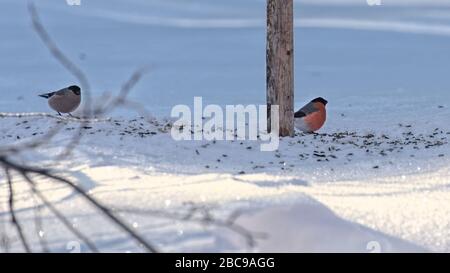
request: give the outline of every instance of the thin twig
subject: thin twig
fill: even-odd
[[[86,122],[92,123],[95,122],[106,122],[111,121],[111,118],[82,118],[66,116],[62,116],[56,115],[49,113],[9,113],[1,112],[0,114],[0,118],[14,118],[35,117],[43,117],[55,119],[61,121],[68,121],[77,123]]]
[[[48,170],[25,166],[19,165],[5,158],[0,156],[0,163],[8,169],[12,169],[22,174],[36,174],[64,184],[68,186],[74,190],[79,194],[92,205],[99,210],[108,218],[115,224],[122,229],[134,239],[145,249],[150,252],[158,252],[156,248],[139,235],[122,220],[117,216],[116,216],[107,208],[97,201],[97,200],[86,193],[78,186],[72,182],[67,179],[51,174]]]
[[[33,180],[29,177],[29,175],[25,173],[21,173],[25,180],[29,183],[33,193],[41,199],[42,201],[46,206],[64,225],[71,232],[77,237],[85,243],[92,252],[98,253],[99,251],[98,249],[92,241],[86,236],[75,228],[63,214],[59,212],[59,210],[54,207],[41,192],[36,189],[36,185]]]
[[[10,173],[10,169],[8,168],[4,168],[5,174],[6,176],[9,189],[9,209],[11,217],[11,221],[12,223],[15,227],[19,236],[24,249],[27,253],[31,253],[31,250],[28,243],[23,231],[22,227],[16,216],[15,211],[15,205],[14,192],[12,180]]]
[[[220,219],[213,217],[210,211],[207,207],[193,205],[186,213],[176,212],[169,212],[160,210],[142,209],[115,207],[113,210],[120,213],[127,213],[147,216],[151,215],[157,217],[175,220],[185,222],[190,222],[197,223],[209,226],[221,227],[229,230],[245,238],[248,246],[253,247],[256,245],[256,238],[266,238],[266,234],[249,231],[244,227],[236,223],[237,218],[243,213],[239,211],[233,212],[227,219]]]
[[[28,7],[32,20],[33,27],[43,42],[50,51],[54,58],[58,60],[60,64],[62,64],[80,83],[82,87],[83,91],[87,91],[87,95],[89,96],[90,86],[89,82],[87,78],[81,69],[80,69],[63,53],[52,39],[42,24],[35,6],[33,2],[29,2]]]
[[[99,210],[116,225],[138,242],[145,250],[152,252],[157,252],[156,248],[139,235],[122,220],[116,216],[108,209],[69,180],[52,174],[51,170],[30,167],[25,165],[17,164],[9,158],[15,156],[21,153],[36,149],[50,142],[61,130],[66,123],[62,122],[58,122],[55,126],[51,127],[46,134],[32,141],[0,148],[0,165],[2,165],[7,173],[8,181],[10,188],[10,212],[13,223],[16,227],[23,245],[26,251],[31,252],[20,224],[17,220],[14,208],[14,200],[13,183],[10,174],[10,170],[18,173],[22,175],[32,188],[34,194],[39,197],[49,210],[76,236],[86,243],[93,253],[99,251],[94,244],[89,238],[73,227],[64,215],[54,206],[45,197],[36,187],[32,175],[44,176],[49,179],[63,184],[73,189],[92,205]],[[85,99],[84,116],[78,119],[70,118],[62,118],[44,113],[26,113],[8,114],[0,113],[0,118],[9,117],[22,117],[39,116],[52,118],[68,122],[78,122],[78,129],[74,133],[71,140],[66,146],[62,154],[56,158],[59,159],[68,156],[79,143],[83,134],[83,130],[89,122],[98,122],[103,120],[96,118],[96,115],[100,116],[108,113],[119,107],[128,108],[132,107],[136,111],[147,117],[151,122],[151,116],[148,112],[141,104],[127,100],[129,94],[142,77],[145,71],[144,69],[137,70],[125,83],[122,87],[118,96],[106,101],[97,107],[91,107],[91,99],[90,86],[88,78],[81,69],[62,52],[46,30],[40,19],[35,5],[29,1],[28,8],[34,30],[55,59],[70,73],[77,79],[83,90],[83,96]]]
[[[35,194],[32,195],[32,196],[34,204],[34,219],[35,231],[36,233],[43,253],[49,253],[50,251],[48,247],[48,245],[44,236],[44,231],[42,219],[41,209],[42,209],[37,200]]]

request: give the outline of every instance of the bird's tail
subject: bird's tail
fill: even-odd
[[[54,91],[53,93],[50,93],[38,95],[40,97],[42,97],[47,99],[53,96],[54,95]]]

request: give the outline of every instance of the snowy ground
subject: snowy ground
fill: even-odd
[[[273,153],[259,152],[259,142],[173,142],[161,117],[168,116],[175,103],[192,104],[194,96],[203,96],[205,103],[230,104],[264,104],[264,1],[202,1],[143,1],[89,1],[82,1],[82,7],[69,7],[63,2],[37,1],[43,20],[60,45],[90,75],[95,95],[117,89],[130,72],[140,65],[153,65],[154,69],[135,89],[131,98],[144,102],[148,110],[160,118],[160,125],[150,124],[123,111],[110,121],[92,123],[86,128],[81,142],[70,158],[55,162],[53,157],[62,151],[78,123],[69,120],[52,144],[17,159],[42,167],[51,167],[75,181],[93,196],[117,210],[138,231],[164,251],[419,251],[450,251],[450,150],[448,142],[450,135],[450,80],[448,72],[450,37],[450,8],[445,1],[387,1],[383,7],[368,7],[364,1],[296,1],[297,33],[296,105],[300,106],[310,99],[319,95],[329,99],[329,118],[320,135],[300,135],[282,140],[279,150]],[[4,0],[0,12],[1,35],[6,38],[0,44],[0,68],[1,112],[48,111],[45,103],[35,96],[39,91],[65,86],[73,80],[49,55],[29,26],[25,1]],[[111,226],[79,197],[64,187],[41,180],[40,187],[75,224],[93,238],[103,251],[141,251],[138,247]],[[66,251],[67,244],[74,239],[46,209],[40,210],[44,223],[36,232],[34,203],[25,184],[17,180],[19,215],[31,240],[39,230],[53,251]],[[254,248],[248,245],[245,238],[226,228],[159,217],[145,210],[188,211],[193,206],[208,206],[217,219],[225,219],[235,211],[244,211],[236,222],[252,231],[265,233],[267,237],[258,239]],[[36,117],[0,117],[0,146],[37,138],[55,124],[55,119]],[[6,185],[1,175],[0,190],[0,236],[12,235],[11,251],[21,250],[17,238],[8,222]],[[35,239],[33,249],[39,251],[39,244]]]
[[[191,204],[211,207],[214,214],[223,219],[237,210],[245,212],[237,221],[250,230],[264,232],[271,236],[255,244],[257,248],[249,248],[244,238],[225,230],[208,227],[205,232],[202,226],[163,219],[157,225],[152,214],[125,213],[127,220],[165,251],[239,251],[248,250],[273,251],[366,251],[367,244],[374,241],[379,243],[382,251],[449,251],[450,242],[449,225],[449,153],[448,138],[450,128],[427,129],[395,124],[398,128],[395,132],[335,133],[331,131],[326,135],[304,135],[283,139],[279,151],[275,153],[259,152],[259,142],[174,142],[163,124],[156,126],[138,120],[115,120],[91,124],[86,130],[81,143],[72,158],[54,164],[52,157],[61,152],[77,124],[70,121],[63,129],[63,133],[51,145],[41,148],[38,156],[26,154],[25,158],[39,160],[40,167],[53,167],[74,180],[87,191],[113,208],[138,211],[152,209],[167,211],[186,211]],[[48,185],[42,181],[46,193],[81,228],[94,236],[104,251],[138,251],[130,242],[119,237],[106,226],[100,228],[101,217],[72,192],[57,185]],[[43,134],[54,121],[43,118],[3,118],[1,144],[10,144],[18,140],[24,141]],[[66,231],[57,224],[51,225],[46,224],[43,228],[51,246],[61,251],[70,239]],[[29,196],[26,185],[22,185],[21,216],[29,227],[33,226],[35,216],[30,208],[35,203]],[[47,211],[41,210],[45,223],[55,221]],[[2,203],[6,204],[6,185],[2,184]],[[3,221],[8,220],[5,207],[2,214]],[[31,238],[35,229],[29,228]]]

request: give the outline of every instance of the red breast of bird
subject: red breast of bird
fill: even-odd
[[[322,128],[326,121],[326,109],[325,105],[319,102],[315,102],[317,103],[314,103],[314,107],[318,110],[315,112],[311,113],[307,115],[303,118],[304,122],[306,123],[308,127],[310,132],[314,132],[319,130]]]

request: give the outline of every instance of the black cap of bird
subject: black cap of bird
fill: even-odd
[[[81,102],[81,89],[78,85],[74,85],[52,92],[39,95],[41,97],[48,99],[48,103],[51,109],[55,110],[60,116],[62,112],[63,113],[68,113],[69,115],[78,108]]]
[[[295,126],[298,130],[309,133],[317,131],[322,128],[325,123],[327,115],[326,112],[326,106],[328,103],[328,101],[321,97],[318,97],[310,102],[294,114],[295,122]]]

